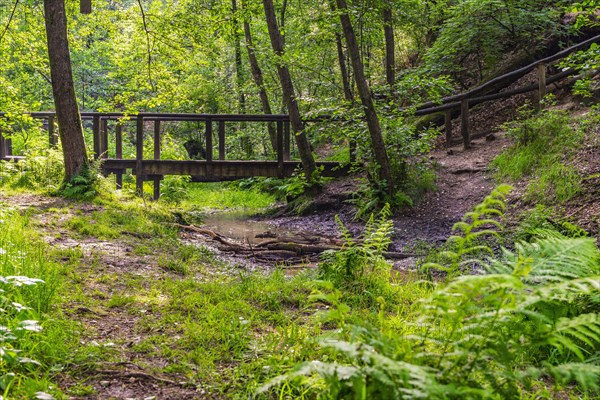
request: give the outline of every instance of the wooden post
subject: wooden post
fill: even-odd
[[[116,125],[115,138],[115,159],[122,159],[122,126],[119,120]],[[121,172],[117,172],[116,177],[116,189],[122,189],[122,179],[123,175]]]
[[[221,120],[219,122],[219,137],[218,135],[219,141],[218,145],[219,147],[219,160],[225,160],[226,158],[225,136],[225,121]]]
[[[154,123],[154,160],[160,160],[161,154],[161,148],[160,125],[160,120],[156,119]],[[159,199],[160,195],[160,185],[161,177],[156,175],[153,179],[153,188],[154,190],[153,197],[155,201]]]
[[[94,159],[98,159],[100,155],[100,117],[98,116],[94,116],[93,119],[93,143]]]
[[[136,191],[139,196],[143,196],[143,173],[142,169],[143,163],[143,151],[144,121],[143,116],[139,115],[137,116],[136,133],[136,166],[135,170],[136,176]]]
[[[546,86],[546,64],[541,63],[537,65],[538,90],[537,97],[536,102],[537,100],[537,106],[538,110],[543,109],[542,102],[547,93]]]
[[[208,162],[212,162],[212,120],[211,118],[207,118],[205,124],[206,122],[205,134],[206,138],[206,161]]]
[[[56,148],[58,144],[58,138],[55,131],[54,120],[54,116],[49,116],[47,120],[47,129],[49,137],[49,143],[51,147],[52,148]]]
[[[205,137],[206,143],[206,172],[207,176],[211,176],[212,174],[213,148],[212,150],[213,145],[212,140],[213,142],[212,133],[212,119],[208,118],[205,123],[206,123],[205,133],[206,139]]]
[[[470,137],[469,114],[469,100],[465,97],[461,102],[461,131],[463,139],[463,146],[465,150],[470,148]]]
[[[284,161],[289,161],[290,159],[290,147],[291,139],[290,126],[290,122],[288,119],[284,124],[284,138],[283,136],[284,142]]]
[[[357,144],[355,139],[351,138],[349,140],[349,157],[350,163],[354,163],[356,162],[357,154]]]
[[[277,126],[276,130],[277,134],[277,165],[279,179],[284,177],[284,128],[284,124],[281,120],[277,122]]]
[[[7,147],[6,140],[2,134],[2,130],[0,128],[0,159],[4,159],[6,157],[7,153]]]
[[[100,156],[103,160],[108,158],[108,119],[106,118],[101,118],[100,121],[101,121],[100,128]]]
[[[452,111],[453,110],[449,109],[445,111],[445,147],[447,148],[451,147],[452,135]]]

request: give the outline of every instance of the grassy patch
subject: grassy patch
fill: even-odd
[[[216,209],[221,210],[227,209],[244,210],[250,212],[261,210],[272,205],[275,201],[275,197],[271,194],[263,192],[253,188],[245,189],[241,189],[235,185],[223,183],[190,183],[187,189],[187,197],[182,205],[192,208]]]
[[[507,133],[515,138],[515,144],[507,150],[495,158],[491,165],[495,170],[499,180],[517,181],[526,177],[530,178],[530,183],[526,193],[527,198],[534,201],[546,203],[553,202],[563,203],[582,192],[581,176],[569,162],[584,139],[585,131],[571,125],[570,117],[566,114],[558,111],[544,111],[538,115],[530,116],[522,120],[506,125]]]
[[[1,292],[0,324],[3,330],[0,336],[0,393],[6,398],[35,398],[37,392],[56,392],[52,383],[53,369],[60,368],[69,357],[70,346],[75,342],[78,334],[77,324],[66,321],[59,317],[56,310],[64,279],[64,268],[46,257],[46,246],[34,239],[35,235],[28,227],[28,218],[4,207],[0,212],[0,286]]]

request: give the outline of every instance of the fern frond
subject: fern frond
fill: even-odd
[[[581,360],[585,359],[583,354],[582,347],[577,341],[584,343],[591,347],[600,344],[600,314],[594,313],[589,314],[583,314],[573,318],[561,318],[556,325],[552,334],[548,337],[547,342],[562,352],[564,348],[571,351]]]
[[[552,376],[557,382],[564,384],[568,384],[575,381],[581,385],[585,390],[596,390],[599,388],[600,376],[600,366],[587,363],[566,363],[555,366],[551,365],[547,367],[548,374]]]
[[[516,243],[516,253],[505,252],[505,258],[503,262],[514,271],[522,264],[524,260],[528,260],[528,275],[524,280],[534,283],[559,282],[595,275],[599,272],[598,257],[598,250],[593,239],[587,238],[561,239],[549,238],[530,243]],[[494,263],[492,271],[498,270],[498,263]]]

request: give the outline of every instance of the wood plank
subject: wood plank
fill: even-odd
[[[93,145],[94,159],[98,159],[100,154],[100,116],[94,116],[93,119],[93,125],[92,129],[93,133]]]

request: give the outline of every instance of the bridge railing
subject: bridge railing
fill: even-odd
[[[81,119],[91,121],[94,159],[100,159],[103,172],[116,174],[116,185],[119,190],[123,184],[123,176],[129,169],[136,177],[136,188],[139,193],[143,192],[144,181],[152,181],[154,185],[154,199],[160,197],[160,181],[166,175],[190,175],[194,181],[216,181],[231,180],[256,176],[277,177],[291,176],[301,163],[291,160],[291,139],[289,115],[250,115],[167,113],[144,112],[133,115],[116,112],[105,113],[99,112],[81,112]],[[274,124],[276,128],[276,160],[227,160],[226,133],[226,123],[241,123]],[[167,122],[199,122],[204,124],[204,144],[206,152],[203,160],[161,160],[162,124]],[[30,117],[44,120],[51,146],[57,146],[58,140],[54,123],[56,118],[55,112],[31,112]],[[124,158],[123,147],[123,126],[135,122],[135,158]],[[12,155],[10,138],[4,138],[0,131],[0,160],[18,160],[22,157]],[[325,176],[339,176],[347,171],[336,162],[318,162]],[[153,150],[151,157],[145,159],[144,152],[148,138],[146,134],[148,129],[152,129],[151,137]],[[114,157],[109,156],[109,144],[114,145]],[[114,136],[110,135],[110,128],[114,128]]]

